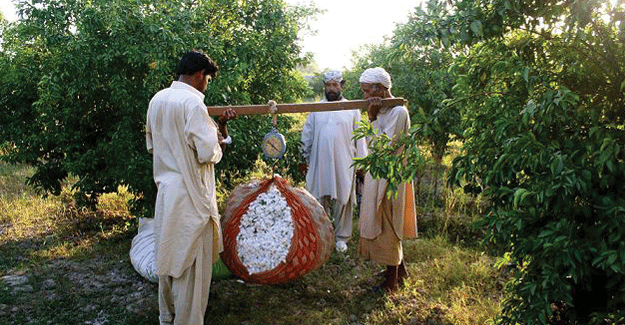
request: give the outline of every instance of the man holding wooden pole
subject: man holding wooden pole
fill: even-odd
[[[183,55],[178,67],[179,78],[167,88],[158,92],[150,102],[147,114],[146,131],[147,150],[153,154],[153,176],[158,188],[154,220],[156,271],[159,278],[159,318],[161,324],[203,324],[204,314],[207,307],[213,264],[223,249],[219,216],[216,202],[214,165],[221,160],[223,147],[229,138],[226,126],[227,121],[237,116],[233,109],[225,109],[216,123],[210,116],[203,101],[207,84],[218,72],[218,66],[204,53],[193,51]]]
[[[366,173],[360,211],[360,233],[359,252],[363,257],[387,266],[384,282],[382,288],[388,292],[394,292],[408,275],[403,258],[403,252],[402,239],[415,238],[417,234],[417,227],[412,182],[398,185],[397,198],[389,198],[386,194],[387,181],[383,179],[373,179],[370,173]],[[400,134],[407,134],[410,128],[410,118],[406,106],[382,107],[383,99],[391,98],[391,77],[384,69],[379,67],[365,70],[360,77],[361,88],[365,99],[369,101],[368,110],[368,117],[377,132],[386,134],[391,140]]]
[[[353,157],[366,157],[366,145],[364,139],[352,140],[353,132],[362,118],[359,109],[350,110],[319,112],[311,112],[308,116],[303,128],[301,136],[302,145],[301,152],[305,162],[301,171],[306,174],[306,188],[321,204],[332,219],[334,223],[336,242],[336,251],[345,252],[352,233],[353,206],[355,202],[355,172],[352,163]],[[325,99],[320,102],[346,101],[341,93],[344,82],[341,71],[329,71],[324,74],[324,81]]]

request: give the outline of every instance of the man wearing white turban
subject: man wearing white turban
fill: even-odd
[[[313,112],[309,114],[303,128],[301,136],[302,145],[301,152],[306,163],[302,164],[301,172],[306,174],[306,188],[322,205],[329,216],[333,219],[336,239],[336,251],[343,252],[347,250],[347,242],[351,239],[352,231],[353,207],[355,200],[355,173],[352,163],[353,157],[366,157],[366,145],[364,139],[352,140],[352,134],[361,118],[360,110],[345,110],[339,111]],[[320,102],[345,101],[341,94],[344,82],[341,71],[328,71],[324,76],[325,99]]]
[[[386,179],[373,179],[369,172],[365,176],[360,213],[360,231],[359,254],[366,259],[370,259],[386,266],[385,280],[382,286],[385,291],[390,292],[395,291],[400,283],[408,276],[403,259],[403,251],[402,240],[417,237],[416,215],[412,182],[400,185],[397,197],[390,199],[385,195],[387,183]],[[410,118],[406,106],[398,106],[390,108],[381,106],[381,99],[393,97],[390,91],[392,86],[390,75],[381,67],[364,70],[360,78],[361,88],[365,99],[369,100],[368,111],[368,117],[378,134],[386,134],[391,140],[402,134],[408,134],[410,127]]]

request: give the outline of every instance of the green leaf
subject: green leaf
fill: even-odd
[[[554,156],[550,167],[551,169],[552,174],[556,175],[560,175],[564,167],[563,158],[561,155],[558,155]]]
[[[529,82],[529,73],[530,69],[528,67],[524,67],[523,70],[523,79],[526,81],[524,82]]]
[[[481,37],[483,34],[483,29],[482,22],[478,20],[476,20],[472,22],[471,21],[470,28],[474,35]]]
[[[516,209],[519,205],[523,204],[524,200],[529,196],[533,194],[533,193],[523,188],[520,188],[515,191],[514,195],[513,204]]]

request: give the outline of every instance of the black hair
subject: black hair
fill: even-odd
[[[194,50],[184,54],[179,63],[176,71],[178,75],[192,75],[199,71],[204,70],[204,75],[211,75],[211,77],[215,77],[220,69],[215,62],[203,52],[199,50]]]

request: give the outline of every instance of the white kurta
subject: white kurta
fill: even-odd
[[[372,240],[379,236],[382,231],[382,222],[378,212],[384,210],[382,205],[386,190],[387,182],[385,179],[373,179],[368,172],[365,178],[360,214],[360,234],[361,238]],[[412,182],[398,186],[398,198],[385,201],[388,204],[392,204],[392,219],[391,223],[398,239],[413,238],[417,237],[417,228],[413,189]],[[382,108],[377,116],[376,120],[372,122],[372,126],[378,131],[378,134],[385,134],[392,139],[399,134],[408,134],[410,127],[410,119],[408,111],[405,106],[397,106],[393,108]]]
[[[193,264],[201,247],[205,242],[205,231],[212,228],[213,236],[212,247],[207,248],[214,262],[223,249],[215,191],[214,164],[220,161],[222,154],[218,138],[218,127],[210,116],[203,101],[204,95],[190,85],[175,80],[170,87],[157,93],[150,102],[147,115],[146,134],[147,150],[153,153],[153,176],[158,188],[155,210],[155,235],[156,273],[160,276],[178,277]]]
[[[344,204],[348,202],[349,198],[354,196],[353,185],[355,174],[352,165],[354,157],[366,157],[366,143],[364,139],[352,140],[353,133],[361,119],[360,110],[344,110],[342,111],[312,112],[308,116],[303,128],[301,136],[302,144],[301,153],[308,162],[308,171],[306,177],[307,190],[316,198],[320,199],[324,196],[329,196]]]

